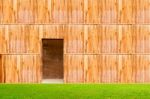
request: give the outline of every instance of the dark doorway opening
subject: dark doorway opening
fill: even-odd
[[[63,82],[63,39],[43,39],[42,41],[43,45],[42,43],[43,52],[42,50],[43,64],[43,83],[55,83],[59,82],[57,83]]]

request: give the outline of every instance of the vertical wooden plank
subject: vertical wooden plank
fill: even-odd
[[[146,25],[142,26],[144,25],[138,25],[134,26],[135,39],[136,41],[135,47],[136,49],[135,48],[136,53],[150,53],[150,32],[149,34],[150,30],[150,26]]]
[[[65,34],[64,31],[64,26],[60,25],[43,25],[42,28],[43,26],[42,32],[43,30],[43,38],[52,38],[52,39],[56,38],[59,39],[57,38],[63,39],[63,35]]]
[[[83,53],[84,51],[84,27],[81,25],[75,26],[77,25],[69,25],[65,27],[66,29],[65,38],[64,36],[65,40],[64,38],[65,47],[64,52],[67,53]]]
[[[67,10],[67,5],[68,1],[67,3],[68,0],[52,0],[52,9],[51,7],[52,11],[52,22],[55,23],[67,23],[68,22],[68,18],[67,20],[68,17]]]
[[[17,83],[18,81],[18,73],[17,70],[18,72],[17,63],[16,65],[17,60],[16,55],[10,56],[12,55],[7,55],[9,56],[5,55],[4,57],[5,65],[4,63],[5,71],[5,82],[8,83]]]
[[[131,24],[135,23],[135,0],[118,0],[119,12],[118,11],[119,17],[118,19],[120,20],[118,22],[122,24]]]
[[[5,82],[8,83],[36,83],[40,82],[41,78],[41,72],[40,72],[41,70],[39,69],[40,65],[40,57],[38,55],[34,55],[35,54],[31,55],[4,55],[4,61],[5,61],[3,65],[4,65],[5,71]]]
[[[0,83],[4,82],[3,81],[3,72],[2,59],[2,55],[0,55]]]
[[[3,17],[3,0],[0,0],[0,23],[2,23]]]
[[[9,53],[13,53],[18,52],[16,51],[20,48],[19,43],[20,43],[17,38],[18,34],[17,36],[18,31],[18,27],[14,25],[9,25],[8,28],[8,33],[9,39],[8,37],[9,41],[8,45],[9,47]],[[17,42],[18,42],[18,43],[17,44]]]
[[[84,62],[83,55],[70,55],[68,54],[64,56],[64,81],[67,83],[83,83],[84,81]]]
[[[118,65],[117,60],[117,55],[102,55],[101,58],[102,56],[101,60],[102,58],[101,65],[101,69],[102,69],[101,73],[102,71],[101,76],[102,76],[101,81],[103,83],[117,83],[118,81],[118,76],[117,78],[118,74],[117,69]]]
[[[101,22],[104,23],[112,24],[117,23],[118,19],[118,2],[117,1],[119,0],[101,0],[102,6],[102,11]]]
[[[102,5],[101,1],[103,0],[93,0],[95,1],[91,0],[84,0],[84,22],[87,23],[100,23],[101,19],[101,5],[102,7],[101,3]]]
[[[119,61],[118,68],[118,79],[120,83],[130,83],[134,82],[135,77],[134,79],[134,72],[135,74],[134,69],[135,68],[133,64],[133,56],[131,55],[119,55],[118,63]]]
[[[35,9],[36,11],[35,7],[36,9],[35,4],[36,3],[35,0],[18,0],[17,7],[18,8],[17,11],[18,11],[17,15],[18,17],[17,22],[20,23],[34,23],[35,21]]]
[[[85,78],[84,78],[86,83],[98,83],[99,81],[99,76],[98,73],[99,75],[98,66],[98,62],[97,64],[98,60],[96,59],[98,59],[97,55],[84,55],[84,72]]]
[[[71,23],[83,23],[84,21],[84,0],[66,0],[68,1],[67,4],[67,8],[68,22]]]
[[[119,41],[118,39],[119,49],[119,53],[134,53],[135,45],[135,39],[134,35],[135,37],[133,30],[133,26],[129,25],[123,25],[119,26],[119,32],[118,36],[120,37],[118,37]]]
[[[118,31],[117,26],[113,25],[103,25],[102,28],[102,53],[117,53],[118,51]]]
[[[0,53],[6,53],[7,51],[7,47],[6,49],[7,45],[6,41],[6,37],[5,33],[6,35],[5,31],[5,27],[6,26],[2,25],[0,27],[0,46],[1,44],[0,49]]]
[[[52,1],[54,0],[36,0],[38,1],[35,0],[34,2],[35,8],[34,8],[36,12],[35,13],[35,23],[51,23],[52,21],[51,17],[52,15],[51,6],[52,8]]]
[[[135,16],[136,20],[135,19],[136,23],[142,24],[149,23],[150,23],[150,1],[148,0],[135,0],[135,6],[136,16],[135,14],[136,18]]]
[[[2,23],[16,23],[17,21],[17,10],[18,12],[17,7],[17,3],[18,5],[17,0],[4,0],[2,1],[1,2],[3,7],[2,10],[2,15],[0,16],[3,16],[2,21]]]
[[[136,67],[135,70],[136,68],[135,79],[136,83],[143,83],[150,82],[150,73],[149,75],[150,70],[150,66],[149,62],[150,64],[150,59],[149,55],[137,55],[133,56],[135,57],[135,63]]]
[[[88,26],[84,26],[84,52],[87,53],[96,53],[101,52],[101,41],[100,43],[101,39],[101,27],[96,25],[86,25]]]

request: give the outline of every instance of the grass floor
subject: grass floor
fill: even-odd
[[[150,85],[146,84],[34,84],[12,84],[14,85],[6,84],[0,84],[0,99],[150,99]]]

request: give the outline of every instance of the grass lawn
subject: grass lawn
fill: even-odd
[[[34,84],[12,84],[14,85],[8,84],[0,84],[0,99],[150,99],[150,85],[146,84]]]

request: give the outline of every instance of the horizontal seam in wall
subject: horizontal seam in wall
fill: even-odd
[[[63,55],[150,55],[150,53],[134,53],[130,54],[126,53],[100,53],[98,54],[86,53],[81,54],[83,53],[66,53]]]
[[[62,24],[58,24],[54,23],[48,24],[36,24],[32,23],[34,24],[30,23],[26,23],[28,24],[22,23],[17,24],[19,23],[14,24],[16,23],[12,24],[7,24],[3,23],[5,24],[0,24],[1,25],[150,25],[150,24],[104,24],[106,23],[100,24],[92,24],[94,23],[90,24],[81,24],[83,23],[79,24],[81,23],[77,24],[71,24],[73,23],[68,24],[64,24],[66,23]]]

